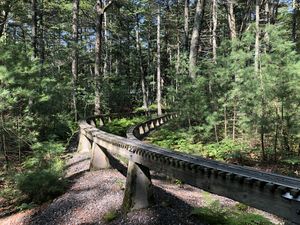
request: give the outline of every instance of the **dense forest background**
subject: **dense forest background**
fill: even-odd
[[[230,143],[245,143],[249,146],[260,150],[262,160],[275,160],[290,156],[300,155],[300,63],[299,59],[300,43],[300,1],[260,0],[197,0],[171,0],[161,1],[139,0],[21,0],[0,0],[0,167],[8,169],[12,163],[23,162],[22,167],[39,167],[41,159],[48,163],[52,160],[58,169],[62,167],[52,155],[63,151],[63,146],[77,130],[77,120],[95,114],[115,112],[127,112],[154,109],[160,114],[166,109],[181,113],[179,125],[193,131],[194,142],[215,143],[230,141]],[[24,161],[27,156],[34,154],[38,160]]]

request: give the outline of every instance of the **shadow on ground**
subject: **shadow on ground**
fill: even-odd
[[[72,184],[65,194],[57,198],[53,202],[42,207],[33,214],[28,216],[23,224],[28,225],[67,225],[71,224],[90,225],[94,224],[117,225],[169,225],[202,224],[194,218],[189,215],[193,207],[175,196],[167,192],[160,187],[154,186],[153,190],[155,201],[154,205],[146,209],[134,211],[127,214],[122,213],[121,208],[122,201],[126,179],[127,169],[119,160],[112,157],[110,159],[110,164],[120,172],[113,170],[105,170],[95,171],[79,170],[68,178]],[[105,222],[104,215],[113,211],[118,211],[118,217],[114,220],[110,222]],[[85,161],[79,158],[77,162],[72,162],[69,167],[75,166]],[[157,179],[165,179],[164,177],[156,176]]]

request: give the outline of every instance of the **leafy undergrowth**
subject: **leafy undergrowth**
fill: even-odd
[[[278,173],[291,176],[300,176],[300,160],[298,155],[278,155],[276,160],[274,160],[273,150],[266,148],[266,151],[268,158],[265,162],[261,160],[261,152],[259,148],[252,146],[249,140],[241,140],[237,139],[234,141],[231,139],[224,139],[218,142],[210,142],[201,137],[201,134],[197,128],[182,128],[172,120],[170,123],[152,133],[145,140],[159,146],[177,151],[217,160],[235,164],[251,166],[260,168],[264,170]]]
[[[222,205],[218,200],[210,201],[207,206],[199,208],[194,208],[190,215],[197,217],[203,221],[207,224],[212,225],[271,225],[274,224],[264,217],[260,215],[248,212],[248,207],[244,205],[239,203],[233,207],[226,207]]]
[[[127,131],[130,127],[143,122],[147,120],[147,117],[141,116],[143,117],[125,118],[118,119],[114,119],[109,123],[107,124],[102,128],[101,129],[107,132],[115,134],[121,136],[125,137]]]
[[[236,142],[229,139],[225,139],[217,143],[203,144],[199,139],[197,134],[192,130],[179,128],[175,129],[172,124],[161,128],[155,132],[145,139],[156,145],[167,148],[186,153],[193,154],[213,159],[224,161],[242,161],[249,152],[250,154],[250,150],[245,143],[236,141]]]
[[[64,162],[61,158],[64,148],[62,144],[51,142],[41,142],[43,143],[38,143],[31,146],[32,152],[22,163],[17,166],[15,165],[1,172],[1,181],[0,198],[4,199],[3,204],[0,204],[0,208],[3,208],[9,205],[10,211],[22,210],[30,208],[47,201],[51,200],[64,192],[67,186],[67,182],[64,178]],[[11,212],[4,212],[4,208],[3,211],[3,215]]]

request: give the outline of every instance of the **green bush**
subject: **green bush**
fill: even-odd
[[[41,203],[49,200],[63,193],[66,187],[66,182],[63,175],[64,163],[60,158],[64,148],[61,144],[57,143],[49,142],[45,142],[41,143],[37,143],[32,146],[33,154],[24,161],[22,165],[25,172],[21,173],[16,176],[16,182],[18,190],[29,198],[30,201],[37,203]]]
[[[113,120],[109,123],[105,125],[102,129],[103,130],[107,132],[115,134],[121,136],[126,136],[127,129],[131,128],[130,127],[139,123],[141,123],[147,120],[146,117],[136,117],[134,118],[127,118],[115,119]]]
[[[151,134],[147,139],[152,143],[161,147],[167,148],[186,153],[193,154],[214,159],[227,161],[230,160],[242,160],[249,151],[248,146],[244,143],[227,139],[222,140],[218,143],[207,144],[203,144],[199,139],[201,140],[197,131],[193,129],[181,128],[176,127],[173,121],[171,123],[164,127]]]
[[[232,140],[228,139],[225,139],[218,143],[209,144],[204,147],[204,151],[203,154],[208,157],[211,158],[221,160],[239,159],[243,158],[243,153],[244,155],[247,151],[247,147],[245,144],[236,142]]]
[[[28,172],[18,176],[17,179],[17,186],[20,191],[28,196],[30,200],[36,203],[41,203],[52,199],[56,197],[64,192],[66,186],[66,182],[61,176],[61,174],[54,171],[48,170],[42,170],[40,171]]]

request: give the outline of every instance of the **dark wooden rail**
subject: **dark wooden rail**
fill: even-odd
[[[168,114],[161,117],[149,120],[131,128],[127,132],[128,139],[107,133],[96,128],[95,124],[102,126],[99,118],[93,117],[86,121],[80,121],[80,138],[79,151],[91,151],[91,168],[96,169],[109,168],[111,156],[116,154],[129,159],[128,170],[125,194],[123,202],[123,206],[126,210],[143,208],[149,206],[152,201],[152,187],[150,174],[149,170],[154,170],[183,181],[188,184],[200,188],[209,192],[227,197],[276,215],[296,224],[300,224],[300,179],[293,178],[270,173],[261,172],[251,168],[227,164],[212,160],[172,151],[141,142],[140,140],[153,130],[166,122],[176,116],[176,114]]]

